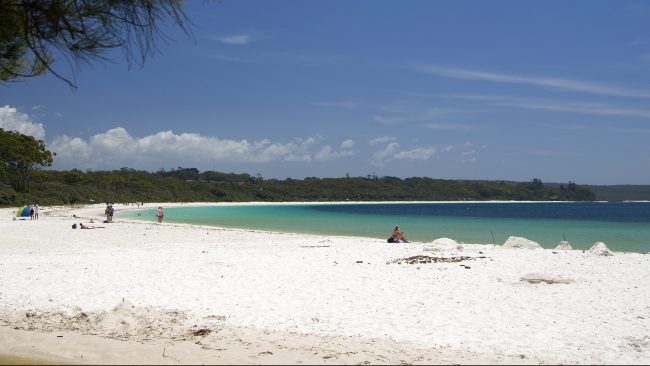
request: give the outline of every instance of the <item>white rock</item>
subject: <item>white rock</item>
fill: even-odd
[[[423,246],[423,251],[445,251],[458,250],[462,250],[462,246],[452,239],[448,238],[438,238],[432,242]]]
[[[605,243],[601,242],[597,242],[590,248],[589,253],[593,255],[604,256],[612,256],[615,254],[609,250]]]
[[[571,250],[573,249],[569,242],[567,241],[561,241],[555,248],[555,250]]]
[[[520,281],[534,284],[542,282],[549,284],[566,284],[574,282],[574,280],[568,278],[564,278],[560,276],[552,275],[548,274],[532,273],[528,273],[520,278]]]
[[[539,244],[535,242],[522,237],[510,236],[502,246],[504,248],[515,248],[536,249],[540,249],[542,248]]]
[[[432,243],[432,244],[440,246],[454,247],[458,245],[457,241],[453,240],[455,239],[447,238],[436,238]]]

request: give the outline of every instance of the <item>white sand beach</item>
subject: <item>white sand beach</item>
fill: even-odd
[[[280,233],[125,220],[119,214],[129,207],[117,205],[114,223],[92,230],[71,230],[72,223],[103,218],[102,204],[80,208],[42,207],[40,220],[12,220],[16,209],[0,209],[0,354],[72,363],[157,363],[176,364],[218,363],[449,364],[503,363],[650,364],[650,255],[615,252],[613,256],[602,256],[580,250],[525,249],[475,244],[434,246],[430,243],[389,244],[379,239]],[[418,255],[443,259],[437,262],[408,264],[397,260]],[[449,258],[462,256],[463,261],[449,263]]]

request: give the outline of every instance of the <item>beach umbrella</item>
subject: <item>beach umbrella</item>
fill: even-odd
[[[30,206],[21,206],[16,213],[16,217],[30,217]]]

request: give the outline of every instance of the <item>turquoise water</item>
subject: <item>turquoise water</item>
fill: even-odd
[[[552,248],[566,238],[575,249],[587,249],[598,241],[604,241],[612,250],[621,251],[650,252],[650,203],[438,203],[416,204],[330,204],[229,206],[181,207],[165,208],[165,222],[171,222],[288,232],[370,237],[386,240],[395,225],[399,225],[410,241],[428,242],[440,237],[449,237],[464,243],[493,243],[501,244],[510,236],[521,236],[537,242],[544,247]],[[125,213],[124,217],[155,221],[156,209],[150,209]]]

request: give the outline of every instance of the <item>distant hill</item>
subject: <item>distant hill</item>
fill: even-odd
[[[597,200],[614,201],[637,200],[650,200],[650,185],[590,185],[589,187],[595,194]]]

